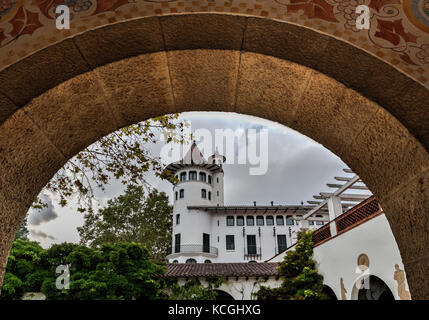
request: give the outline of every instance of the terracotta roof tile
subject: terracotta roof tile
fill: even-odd
[[[170,277],[174,278],[181,277],[203,277],[226,276],[273,276],[277,275],[277,263],[204,263],[192,264],[176,263],[167,265],[167,271],[164,275],[164,277]]]

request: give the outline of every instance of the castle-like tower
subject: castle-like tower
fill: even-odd
[[[168,256],[170,262],[207,262],[211,259],[217,257],[217,248],[212,247],[212,216],[208,212],[197,210],[190,210],[189,207],[196,206],[201,207],[224,206],[224,174],[222,166],[226,159],[218,151],[206,160],[194,141],[190,149],[182,160],[169,164],[166,169],[170,175],[174,175],[176,181],[173,187],[174,200],[173,211],[173,223],[172,254]]]

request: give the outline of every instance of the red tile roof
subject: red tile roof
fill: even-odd
[[[192,264],[176,263],[167,265],[167,271],[164,275],[164,277],[170,277],[174,278],[181,277],[203,277],[226,276],[273,276],[277,275],[277,263],[202,263]]]

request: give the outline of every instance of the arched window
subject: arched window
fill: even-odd
[[[199,180],[205,182],[206,182],[206,174],[207,173],[201,172],[199,174]]]
[[[267,226],[271,226],[274,225],[274,220],[273,216],[267,216],[266,219],[266,224]]]
[[[283,226],[284,224],[284,220],[283,216],[276,216],[276,224],[280,226],[280,225]]]
[[[179,225],[180,223],[180,214],[176,214],[176,225]]]
[[[194,259],[192,258],[188,258],[190,259],[187,259],[185,263],[190,264],[195,264],[198,262]]]
[[[178,260],[174,260],[175,261],[171,262],[175,264],[178,263]]]
[[[180,175],[180,181],[186,181],[187,172],[186,174],[186,172],[182,172]]]
[[[312,220],[308,220],[308,224],[312,226],[314,225],[314,221]]]
[[[180,197],[181,199],[184,198],[184,189],[181,189],[180,192]]]
[[[286,224],[289,225],[294,225],[294,221],[292,216],[291,215],[287,215],[286,218]]]
[[[227,216],[226,221],[227,222],[227,226],[234,226],[234,216]]]
[[[207,259],[203,262],[206,263],[212,263],[211,260]]]
[[[237,216],[237,226],[244,226],[244,217],[242,216]]]
[[[189,180],[192,181],[196,181],[197,179],[197,172],[195,171],[190,171],[189,174]]]
[[[201,195],[203,199],[206,199],[207,197],[207,193],[206,189],[201,189]]]
[[[249,226],[254,226],[254,217],[252,216],[247,216],[246,219],[246,225]]]
[[[264,226],[264,217],[262,216],[257,216],[256,218],[256,222],[257,226]]]

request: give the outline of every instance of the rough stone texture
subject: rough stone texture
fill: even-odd
[[[160,53],[147,54],[121,61],[98,69],[97,73],[105,92],[108,101],[116,111],[119,121],[119,127],[136,123],[136,119],[146,119],[157,116],[174,112],[173,103],[173,96],[171,86],[166,55],[165,51]]]
[[[297,107],[312,71],[312,70],[291,62],[272,57],[253,53],[246,53],[244,52],[241,57],[240,69],[238,83],[237,101],[235,111],[240,113],[247,114],[264,118],[284,124],[289,125],[295,113]]]
[[[229,15],[209,14],[192,14],[190,15],[176,15],[160,17],[160,19],[165,40],[166,50],[204,49],[219,49],[240,50],[242,45],[242,40],[246,21],[245,17]]]
[[[0,125],[18,109],[18,106],[17,106],[8,98],[2,94],[0,94]]]
[[[295,62],[305,66],[312,67],[317,64],[318,60],[323,56],[324,50],[327,45],[329,40],[328,36],[310,29],[292,24],[288,24],[272,20],[256,18],[248,18],[244,40],[243,49],[244,50],[270,55]]]
[[[429,254],[427,248],[429,244],[429,169],[418,175],[411,181],[406,182],[402,187],[392,194],[382,202],[383,209],[386,211],[388,220],[390,224],[396,240],[401,249],[401,256],[405,263],[425,257],[429,258]]]
[[[234,105],[240,52],[235,51],[217,50],[186,50],[184,51],[178,51],[168,52],[168,57],[176,108],[183,111],[232,111]]]
[[[126,58],[139,55],[144,53],[160,51],[164,50],[164,46],[158,17],[152,17],[135,20],[124,23],[120,23],[108,26],[104,28],[93,30],[83,34],[75,38],[75,42],[85,59],[93,69],[101,65]]]
[[[408,285],[412,287],[411,298],[421,300],[429,300],[429,282],[427,278],[427,274],[429,269],[429,256],[421,260],[409,263],[405,261],[404,262]]]
[[[58,86],[55,90],[49,91],[35,99],[28,105],[24,109],[30,117],[50,140],[64,155],[67,159],[73,156],[93,142],[113,131],[117,128],[111,107],[107,105],[102,90],[94,73],[87,73],[78,76]]]
[[[348,153],[342,159],[356,171],[360,173],[361,178],[374,193],[382,204],[384,199],[403,183],[413,178],[423,170],[429,167],[429,157],[427,152],[403,126],[390,114],[380,107],[378,113],[374,115],[372,121],[361,132],[350,145]]]
[[[22,106],[27,103],[33,98],[54,87],[64,81],[89,70],[87,63],[85,62],[72,40],[67,40],[40,51],[0,72],[0,81],[1,85],[0,92],[4,93],[17,105]]]
[[[351,90],[346,88],[341,84],[331,78],[316,72],[313,73],[300,102],[293,122],[290,127],[312,138],[321,143],[342,158],[347,154],[349,146],[357,135],[366,125],[377,111],[380,107]]]

